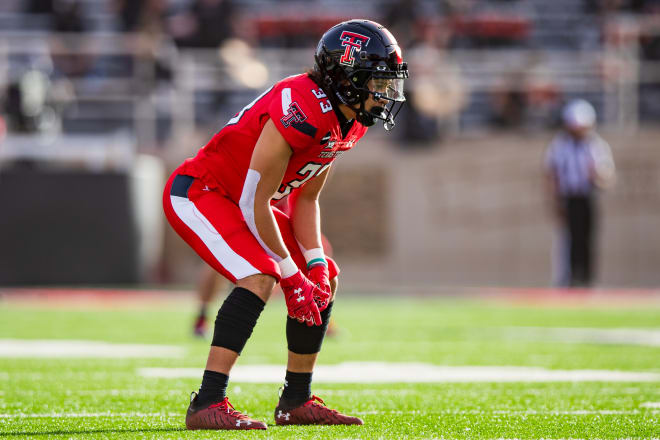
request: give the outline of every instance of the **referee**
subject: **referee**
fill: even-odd
[[[563,129],[549,144],[545,159],[545,169],[547,177],[549,198],[552,210],[557,221],[557,236],[555,248],[553,281],[557,286],[585,287],[590,286],[593,280],[594,252],[598,211],[596,205],[596,197],[598,190],[613,184],[615,169],[610,147],[594,130],[596,114],[591,104],[584,100],[575,100],[568,103],[562,113]]]

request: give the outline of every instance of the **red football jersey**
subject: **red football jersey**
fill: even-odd
[[[293,151],[278,192],[274,197],[273,204],[330,167],[335,158],[352,147],[367,132],[367,128],[355,120],[346,136],[342,137],[340,123],[326,94],[306,73],[284,79],[263,93],[239,112],[192,158],[186,160],[179,172],[203,179],[209,185],[217,185],[223,188],[232,200],[238,204],[255,145],[266,122],[271,119]]]

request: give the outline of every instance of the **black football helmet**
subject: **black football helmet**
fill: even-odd
[[[394,36],[383,26],[370,20],[356,19],[337,24],[324,34],[318,44],[315,55],[316,69],[321,73],[324,83],[337,98],[356,112],[356,119],[365,126],[373,126],[378,118],[382,120],[386,130],[391,130],[395,124],[394,120],[405,101],[403,90],[403,81],[409,76],[407,66],[403,61],[400,48]],[[375,101],[382,102],[383,106],[375,106],[369,112],[365,108],[365,102],[371,94]]]

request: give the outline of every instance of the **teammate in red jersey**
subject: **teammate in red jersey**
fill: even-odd
[[[251,419],[235,410],[225,395],[230,371],[246,343],[276,283],[280,283],[288,310],[286,333],[289,352],[284,389],[274,413],[276,424],[362,424],[362,420],[328,409],[319,398],[311,394],[312,373],[328,323],[337,286],[338,267],[324,252],[321,241],[318,198],[334,159],[351,148],[377,120],[382,120],[387,131],[394,126],[394,118],[404,101],[403,84],[408,72],[395,38],[382,25],[366,20],[352,20],[335,25],[323,35],[315,52],[315,68],[308,73],[284,79],[263,93],[234,116],[195,157],[187,160],[173,173],[166,186],[163,199],[165,213],[172,227],[208,264],[236,285],[218,312],[210,351],[199,392],[193,395],[186,417],[187,429],[266,429],[266,423]],[[272,205],[284,197],[290,198],[291,214],[287,215]]]

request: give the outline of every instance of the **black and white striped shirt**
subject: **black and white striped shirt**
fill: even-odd
[[[613,174],[614,170],[614,163],[609,145],[597,134],[593,133],[584,138],[579,140],[565,133],[560,133],[551,142],[546,153],[545,162],[546,170],[553,173],[557,178],[558,186],[558,191],[561,196],[583,196],[591,194],[595,190],[594,178],[596,173]]]

